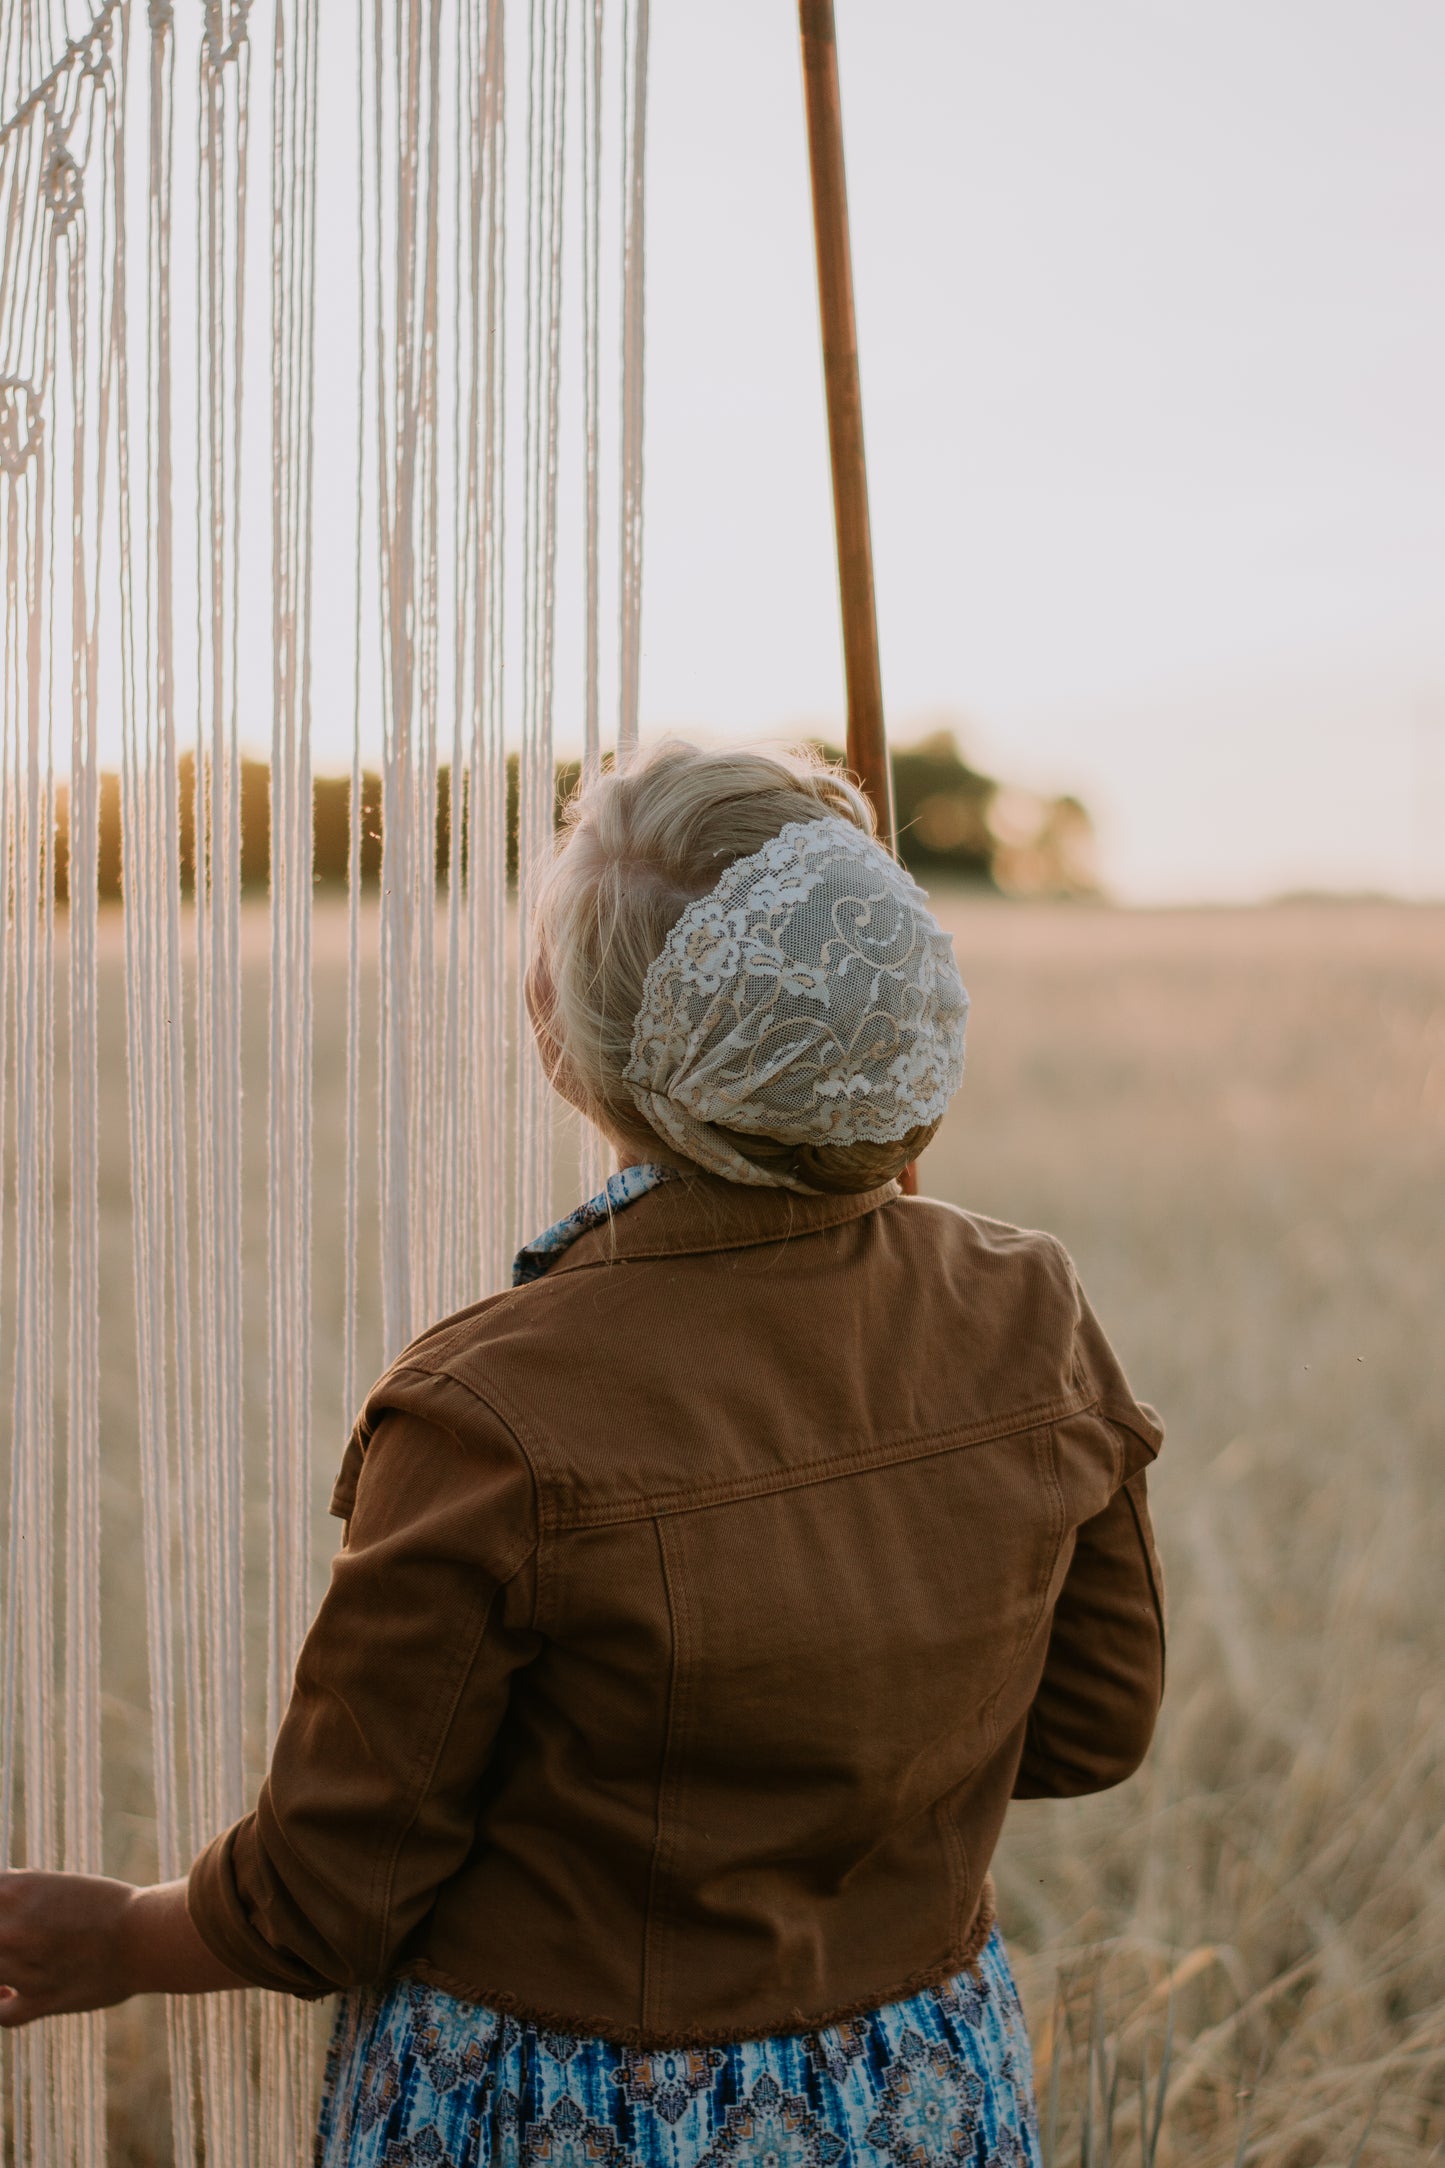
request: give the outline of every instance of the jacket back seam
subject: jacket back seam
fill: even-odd
[[[952,1882],[949,1910],[951,1942],[956,1946],[963,1936],[963,1917],[967,1901],[970,1869],[968,1849],[953,1812],[953,1794],[949,1793],[939,1802],[939,1813],[942,1826],[943,1846]]]
[[[662,1748],[658,1766],[654,1834],[644,1917],[639,2023],[646,2028],[665,1997],[668,1984],[665,1946],[666,1912],[665,1896],[670,1817],[674,1817],[678,1739],[682,1726],[686,1632],[685,1588],[670,1553],[666,1527],[661,1520],[654,1522],[664,1594],[667,1605],[671,1649]]]
[[[952,1431],[918,1433],[883,1446],[874,1445],[851,1454],[829,1456],[790,1468],[688,1489],[677,1488],[640,1499],[555,1511],[551,1525],[560,1533],[666,1518],[899,1466],[911,1460],[933,1458],[1053,1427],[1059,1421],[1095,1411],[1099,1402],[1093,1398],[1076,1406],[1071,1400],[1050,1403],[995,1423]]]

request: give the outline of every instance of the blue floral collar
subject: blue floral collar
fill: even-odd
[[[543,1276],[564,1251],[590,1230],[634,1202],[671,1176],[672,1170],[651,1162],[629,1166],[611,1175],[600,1192],[562,1218],[519,1250],[513,1264],[512,1285],[523,1286]]]

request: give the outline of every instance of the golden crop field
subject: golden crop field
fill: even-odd
[[[1169,1428],[1154,1493],[1170,1601],[1169,1684],[1157,1746],[1128,1786],[1094,1800],[1020,1806],[997,1864],[1001,1909],[1034,2029],[1046,2153],[1054,2164],[1415,2164],[1445,2157],[1445,1006],[1445,912],[1359,903],[1231,912],[1130,913],[961,901],[944,905],[974,1002],[969,1079],[923,1170],[925,1190],[1063,1236],[1139,1393],[1158,1404]],[[104,1206],[108,1864],[119,1873],[150,1873],[151,1829],[133,1414],[123,1012],[118,926],[106,928],[103,968],[105,1113]],[[317,1527],[339,1444],[340,1142],[344,1127],[344,939],[334,915],[317,924]],[[169,2159],[160,2009],[137,2003],[110,2019],[114,2159],[138,2164]],[[264,1511],[264,1183],[247,1184],[248,1339],[258,1559]],[[265,940],[257,920],[247,978],[248,1151],[265,1164]]]

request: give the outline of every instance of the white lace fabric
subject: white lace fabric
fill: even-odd
[[[894,1141],[941,1116],[962,1078],[968,1003],[948,938],[929,911],[924,891],[885,849],[846,819],[826,817],[789,823],[762,849],[732,863],[714,889],[686,907],[648,971],[625,1076],[639,1110],[660,1136],[698,1164],[737,1182],[808,1190],[801,1178],[756,1167],[718,1132],[719,1127],[799,1145]]]

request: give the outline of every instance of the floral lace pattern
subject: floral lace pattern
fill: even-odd
[[[333,2031],[315,2157],[316,2168],[616,2168],[1039,2168],[1038,2127],[1026,2030],[1003,1944],[995,1929],[972,1971],[903,2001],[806,2035],[707,2048],[641,2051],[590,2039],[563,2038],[408,1979],[342,1997]]]
[[[880,844],[840,817],[788,823],[763,849],[733,863],[713,890],[686,907],[647,973],[625,1076],[639,1109],[660,1135],[696,1162],[735,1181],[806,1188],[804,1181],[757,1169],[718,1132],[719,1127],[804,1145],[892,1141],[941,1116],[962,1078],[968,1001],[947,936],[927,908],[924,892]]]

